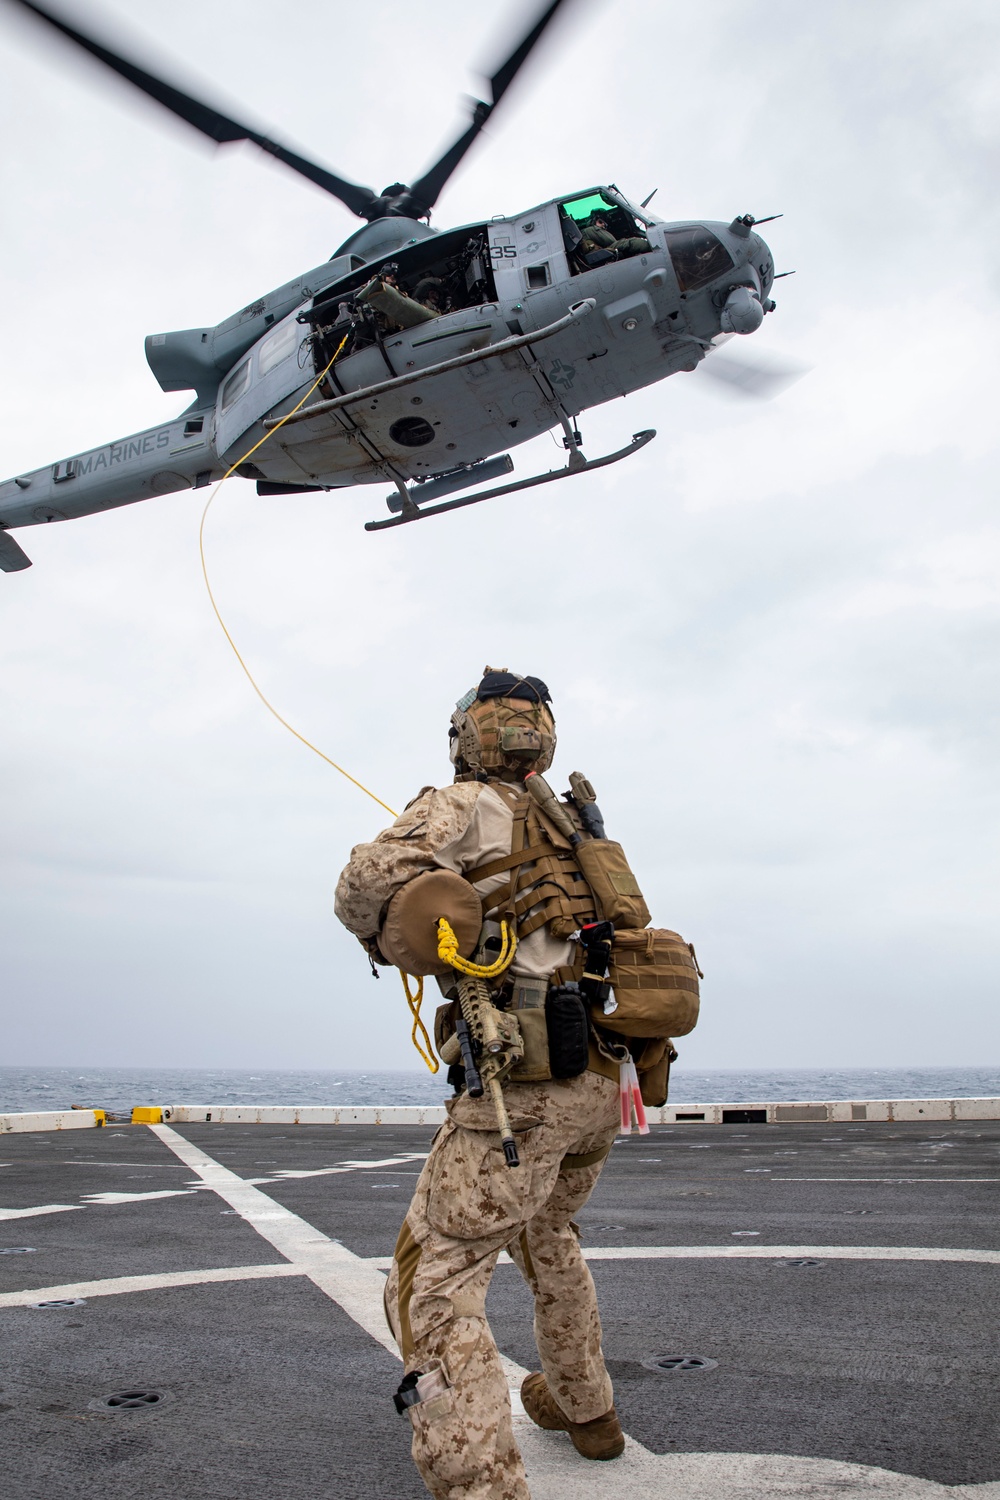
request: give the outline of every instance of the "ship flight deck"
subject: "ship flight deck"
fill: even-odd
[[[615,1464],[586,1463],[562,1434],[542,1432],[515,1415],[534,1500],[819,1500],[1000,1499],[1000,1358],[995,1329],[1000,1296],[1000,1118],[977,1118],[709,1123],[673,1120],[618,1141],[579,1226],[600,1299],[608,1362],[629,1447]],[[0,1425],[5,1494],[20,1500],[162,1500],[419,1500],[426,1492],[409,1459],[409,1425],[391,1407],[401,1370],[380,1306],[388,1258],[436,1125],[239,1123],[185,1119],[174,1109],[169,1122],[74,1130],[22,1128],[0,1137]],[[505,1256],[497,1268],[487,1310],[514,1389],[536,1363],[529,1293]]]

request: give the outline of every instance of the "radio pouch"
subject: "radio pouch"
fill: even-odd
[[[550,1076],[557,1079],[573,1078],[586,1071],[589,1059],[589,1016],[577,984],[571,983],[550,988],[545,1005],[549,1052]]]

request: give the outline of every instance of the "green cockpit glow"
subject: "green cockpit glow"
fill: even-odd
[[[614,209],[618,206],[601,193],[595,193],[579,199],[564,202],[562,206],[565,212],[578,223],[584,223],[594,212],[607,212]]]

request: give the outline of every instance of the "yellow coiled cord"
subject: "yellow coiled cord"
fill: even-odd
[[[500,955],[492,964],[485,966],[475,964],[459,956],[457,938],[446,917],[438,920],[438,954],[440,959],[459,972],[475,978],[489,979],[497,977],[510,965],[518,945],[516,935],[506,922],[501,922],[502,945]]]
[[[501,922],[501,953],[491,965],[478,965],[461,957],[458,951],[458,940],[448,920],[442,917],[438,922],[438,955],[442,962],[459,972],[474,978],[487,979],[497,978],[510,964],[517,949],[516,933],[505,922]],[[420,1009],[423,997],[423,977],[417,979],[416,994],[411,992],[409,977],[401,968],[400,973],[408,1005],[413,1018],[411,1041],[432,1074],[439,1071],[439,1063],[433,1053],[430,1039],[420,1016]]]

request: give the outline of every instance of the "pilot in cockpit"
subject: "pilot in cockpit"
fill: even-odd
[[[585,255],[598,250],[608,251],[617,259],[623,259],[638,254],[651,252],[652,247],[646,236],[638,235],[617,239],[608,227],[607,217],[599,211],[594,211],[581,227],[582,235],[580,250]]]

